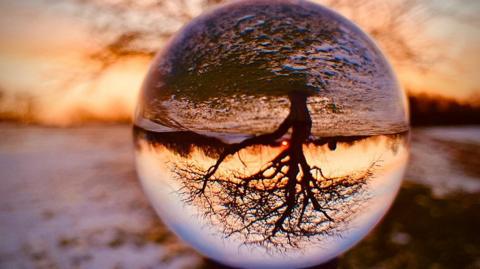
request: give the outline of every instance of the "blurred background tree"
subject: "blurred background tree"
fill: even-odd
[[[140,85],[153,56],[181,26],[212,6],[226,2],[226,0],[144,0],[140,1],[122,0],[43,0],[39,1],[5,1],[1,3],[0,38],[2,51],[0,55],[0,89],[0,118],[60,125],[66,125],[96,120],[129,122]],[[480,10],[480,5],[477,1],[467,0],[454,1],[408,0],[381,1],[377,0],[317,0],[317,2],[335,10],[353,21],[374,38],[387,55],[395,68],[403,85],[411,95],[426,94],[454,99],[460,103],[478,104],[478,98],[471,98],[478,93],[479,85],[475,70],[479,63],[480,20],[477,15]]]

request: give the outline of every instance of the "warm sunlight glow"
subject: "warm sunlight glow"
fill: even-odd
[[[165,1],[163,10],[154,10],[151,15],[146,7],[149,1],[133,4],[127,8],[123,7],[123,1],[100,1],[3,1],[0,5],[0,117],[58,125],[74,124],[88,120],[130,120],[136,96],[154,52],[160,50],[171,33],[202,10],[204,1],[185,1],[186,11],[175,1]],[[398,30],[409,42],[422,44],[412,46],[413,52],[421,55],[434,54],[438,56],[421,69],[396,61],[405,57],[391,54],[391,59],[403,85],[410,92],[435,94],[467,101],[478,100],[479,80],[476,72],[480,54],[478,48],[480,26],[476,27],[474,22],[448,17],[434,12],[436,8],[458,9],[459,14],[476,14],[480,7],[476,4],[443,5],[419,0],[422,12],[407,14],[407,23],[398,24]],[[352,5],[338,5],[335,9],[365,28],[380,27],[382,22],[369,19],[387,20],[386,16],[376,16],[366,15],[365,10],[375,11],[372,6],[382,9],[385,5],[370,0],[352,10]],[[130,41],[129,37],[148,30],[158,33]],[[433,13],[424,20],[419,14],[431,9]],[[387,45],[380,38],[379,45],[385,49]],[[328,6],[333,3],[318,0]],[[116,18],[129,18],[121,22]],[[126,12],[119,17],[116,12]],[[416,20],[424,22],[419,25]]]

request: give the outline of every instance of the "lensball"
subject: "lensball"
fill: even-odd
[[[234,1],[210,11],[193,20],[178,32],[155,58],[142,87],[134,122],[137,170],[146,194],[163,222],[177,235],[205,256],[231,266],[253,268],[291,268],[313,266],[327,261],[346,251],[365,236],[385,214],[394,199],[399,188],[407,160],[409,123],[405,96],[388,62],[372,40],[355,25],[329,9],[306,1],[282,0]]]

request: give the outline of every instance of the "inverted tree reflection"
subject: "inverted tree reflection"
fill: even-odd
[[[216,162],[207,169],[189,160],[175,165],[172,169],[182,186],[179,191],[186,203],[198,207],[202,215],[210,219],[213,223],[221,228],[226,237],[237,236],[243,240],[244,244],[280,249],[296,248],[307,239],[318,239],[323,235],[337,235],[346,228],[349,222],[368,197],[367,182],[373,177],[377,162],[372,162],[366,169],[345,175],[332,177],[325,175],[320,167],[308,163],[303,148],[306,143],[328,144],[330,149],[334,151],[337,138],[314,140],[310,139],[311,131],[311,120],[306,104],[307,95],[299,92],[289,94],[291,106],[289,115],[276,130],[270,133],[248,138],[238,143],[224,145],[217,141]],[[232,169],[220,172],[219,169],[227,158],[234,156],[244,149],[260,145],[278,145],[282,148],[279,153],[256,171],[252,173],[239,169]],[[286,135],[290,139],[280,142]],[[357,141],[364,138],[351,138]]]

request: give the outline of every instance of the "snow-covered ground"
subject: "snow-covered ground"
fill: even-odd
[[[480,127],[466,126],[468,127],[443,127],[415,129],[412,134],[410,165],[405,176],[407,180],[429,186],[435,195],[441,197],[452,193],[459,192],[476,193],[480,192]]]
[[[129,127],[125,126],[90,127],[69,129],[60,129],[7,125],[2,125],[0,129],[0,169],[1,173],[0,190],[0,268],[181,268],[199,262],[199,257],[189,249],[182,245],[160,224],[149,206],[137,181],[133,164],[132,142]]]
[[[77,128],[61,129],[9,124],[5,123],[0,126],[0,268],[193,268],[206,267],[203,259],[164,228],[148,204],[136,178],[133,160],[133,150],[130,127],[122,125],[92,126]],[[408,184],[418,184],[432,189],[435,199],[441,199],[453,193],[479,194],[480,190],[480,127],[465,127],[443,128],[415,129],[412,134],[412,152],[411,163],[406,176]],[[414,235],[396,233],[394,241],[402,245]],[[346,258],[354,260],[347,252]]]

